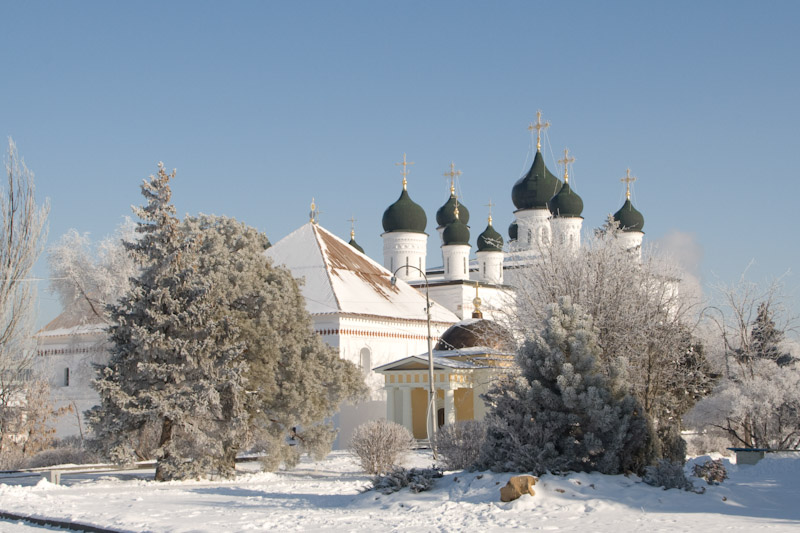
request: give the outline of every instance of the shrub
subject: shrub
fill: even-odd
[[[442,471],[435,468],[413,468],[409,470],[402,467],[395,467],[384,474],[376,476],[372,481],[372,489],[387,495],[398,491],[407,486],[415,493],[429,490],[434,485],[434,479],[443,477]]]
[[[349,450],[359,458],[362,469],[369,474],[380,474],[388,472],[412,447],[414,440],[410,432],[402,425],[382,419],[365,422],[354,431]]]
[[[43,450],[28,459],[25,463],[26,468],[38,468],[66,464],[85,464],[98,462],[99,458],[94,454],[84,449],[77,447],[67,446]]]
[[[665,459],[660,459],[656,465],[645,467],[645,474],[642,480],[646,483],[653,486],[662,487],[666,490],[672,488],[676,488],[689,491],[694,488],[692,483],[686,477],[683,469],[683,465],[679,462],[672,462]]]
[[[709,460],[701,464],[695,464],[693,468],[693,476],[704,479],[709,485],[717,485],[729,477],[721,459],[717,460]]]
[[[464,421],[442,427],[436,434],[436,449],[442,465],[446,470],[455,470],[468,469],[478,462],[483,444],[486,437],[486,424],[482,421]]]

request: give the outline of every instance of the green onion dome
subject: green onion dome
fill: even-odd
[[[469,245],[470,233],[468,228],[457,216],[456,219],[445,227],[442,236],[444,245]]]
[[[478,236],[477,243],[478,246],[477,251],[498,252],[502,252],[503,242],[502,236],[493,228],[491,216],[486,229]]]
[[[548,207],[552,215],[558,217],[580,217],[583,209],[583,202],[579,195],[572,190],[568,182],[565,182],[558,193],[548,202]]]
[[[387,208],[383,215],[382,224],[385,232],[405,232],[424,233],[427,223],[427,218],[423,208],[411,200],[406,189],[404,188],[398,200]]]
[[[642,232],[644,224],[644,219],[642,214],[634,208],[629,198],[628,197],[623,205],[613,216],[614,220],[618,222],[622,231],[631,232],[637,231]]]
[[[512,189],[512,200],[517,209],[523,209],[546,208],[549,200],[560,191],[562,182],[546,168],[541,152],[537,151],[530,169],[526,174],[515,183]]]
[[[439,227],[444,227],[456,220],[455,211],[456,205],[458,206],[459,218],[463,224],[469,224],[469,212],[465,206],[460,202],[458,202],[454,192],[452,191],[448,201],[436,212],[436,220]]]
[[[511,241],[516,241],[518,237],[518,224],[516,220],[509,225],[508,231],[509,237]]]
[[[363,254],[365,254],[365,252],[363,248],[356,242],[353,236],[351,236],[351,238],[348,244]]]

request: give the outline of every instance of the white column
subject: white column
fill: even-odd
[[[455,406],[454,395],[454,389],[448,388],[444,390],[444,415],[446,425],[455,424],[456,420]]]
[[[407,387],[403,387],[399,389],[402,391],[402,404],[403,408],[402,415],[402,423],[413,435],[413,418],[411,396],[411,388]]]
[[[387,395],[387,411],[386,417],[387,421],[396,422],[398,421],[395,418],[396,414],[395,407],[395,397],[396,387],[386,387]]]

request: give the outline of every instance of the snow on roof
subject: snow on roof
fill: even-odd
[[[265,254],[277,264],[287,267],[295,277],[306,279],[301,291],[306,301],[307,310],[312,314],[339,313],[369,315],[392,318],[416,320],[426,320],[425,296],[399,278],[395,285],[391,284],[391,272],[317,224],[309,222],[285,237],[267,250]],[[454,323],[460,319],[442,305],[432,305],[432,321]]]
[[[37,338],[64,336],[85,335],[100,333],[109,326],[103,318],[93,314],[87,313],[72,309],[64,311],[35,334]]]

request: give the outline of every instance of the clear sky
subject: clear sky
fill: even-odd
[[[570,182],[584,200],[584,230],[597,227],[625,201],[621,181],[627,166],[639,179],[634,185],[633,204],[645,215],[645,239],[685,243],[688,257],[695,258],[703,281],[734,281],[753,259],[750,278],[758,280],[800,270],[798,223],[800,125],[800,2],[623,2],[355,2],[5,2],[0,9],[0,134],[12,137],[36,177],[38,195],[51,199],[50,242],[72,228],[102,239],[142,200],[138,186],[161,161],[178,171],[172,193],[179,213],[227,214],[262,230],[275,242],[307,221],[311,197],[317,200],[322,225],[348,240],[351,215],[356,217],[356,239],[374,259],[382,262],[381,215],[402,190],[398,163],[405,151],[412,162],[408,192],[428,213],[429,267],[441,263],[434,212],[448,197],[447,171],[451,160],[463,173],[459,186],[462,201],[470,209],[473,240],[484,229],[489,199],[494,203],[495,226],[504,236],[512,218],[511,187],[531,162],[531,139],[527,128],[539,108],[551,123],[543,150],[549,169],[561,175],[556,161],[567,146],[575,157]],[[43,283],[40,325],[57,314],[59,308]],[[47,275],[42,262],[36,273]]]

